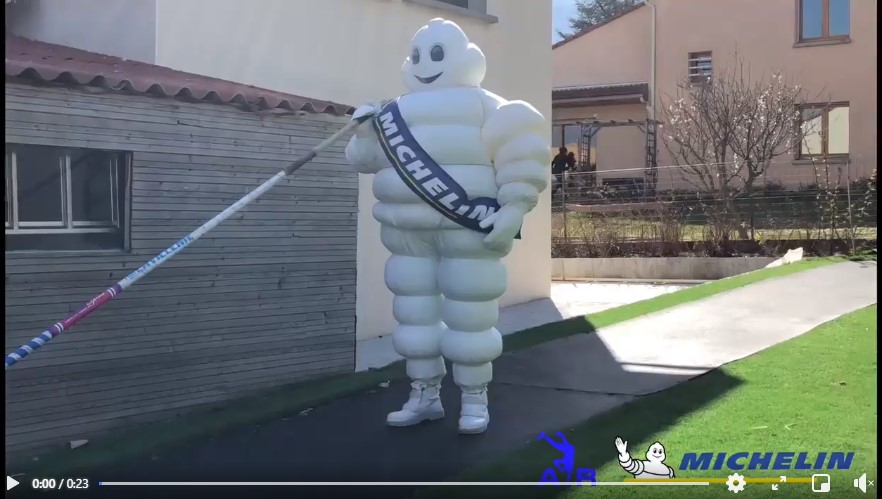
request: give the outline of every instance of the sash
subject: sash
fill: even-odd
[[[500,206],[495,199],[484,197],[469,199],[464,189],[428,155],[411,134],[398,108],[398,98],[386,104],[373,120],[373,125],[383,152],[403,182],[421,199],[441,214],[465,228],[486,234],[492,231],[492,227],[484,228],[479,227],[480,221],[499,210]],[[521,239],[520,230],[514,238]]]

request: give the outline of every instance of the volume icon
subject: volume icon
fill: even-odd
[[[867,476],[865,472],[858,478],[853,480],[854,487],[860,489],[864,493],[866,493],[867,487]]]

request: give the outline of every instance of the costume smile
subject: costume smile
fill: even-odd
[[[442,74],[444,72],[442,72],[433,76],[427,77],[426,78],[420,77],[415,75],[415,76],[420,82],[425,84],[429,84],[433,82],[439,78]]]

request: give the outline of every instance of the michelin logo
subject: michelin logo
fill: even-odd
[[[666,455],[664,446],[660,442],[656,442],[651,445],[646,453],[646,460],[634,460],[627,451],[627,442],[620,437],[615,438],[615,446],[618,452],[619,463],[624,470],[638,479],[661,479],[674,478],[675,474],[673,468],[665,464]]]

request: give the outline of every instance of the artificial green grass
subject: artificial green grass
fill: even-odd
[[[822,325],[805,334],[663,392],[640,398],[564,431],[568,441],[576,447],[576,466],[597,469],[597,481],[621,481],[631,477],[618,466],[614,439],[623,436],[634,459],[641,459],[653,441],[664,443],[668,457],[665,463],[675,468],[678,478],[725,478],[734,471],[679,471],[679,464],[685,452],[808,452],[811,456],[822,451],[855,452],[851,470],[805,471],[756,470],[739,472],[749,480],[739,497],[801,497],[813,494],[811,484],[779,484],[779,491],[772,491],[770,484],[750,483],[750,479],[767,477],[810,478],[812,473],[831,474],[831,492],[848,493],[855,490],[851,481],[865,472],[872,481],[877,475],[877,363],[876,358],[877,308],[876,304]],[[543,498],[566,499],[631,496],[685,499],[732,496],[725,484],[705,486],[655,487],[490,487],[457,490],[457,497]],[[534,442],[507,456],[467,472],[451,481],[536,481],[560,454],[543,442]],[[421,499],[447,496],[451,490],[427,489],[416,495]],[[647,435],[645,428],[655,421],[671,422],[662,429]]]
[[[47,476],[82,474],[112,463],[144,456],[165,449],[184,445],[220,435],[243,427],[269,422],[342,397],[366,391],[387,380],[400,379],[406,377],[403,362],[397,362],[382,369],[299,383],[267,391],[259,395],[188,413],[167,421],[139,426],[138,428],[95,439],[86,446],[72,451],[65,449],[45,454],[34,460],[12,459],[11,471]],[[806,259],[786,266],[761,270],[696,286],[643,301],[606,310],[591,316],[590,323],[586,317],[578,317],[529,329],[504,338],[504,351],[518,350],[570,335],[590,333],[598,327],[603,327],[677,305],[693,301],[766,279],[783,276],[844,261],[840,258]]]

